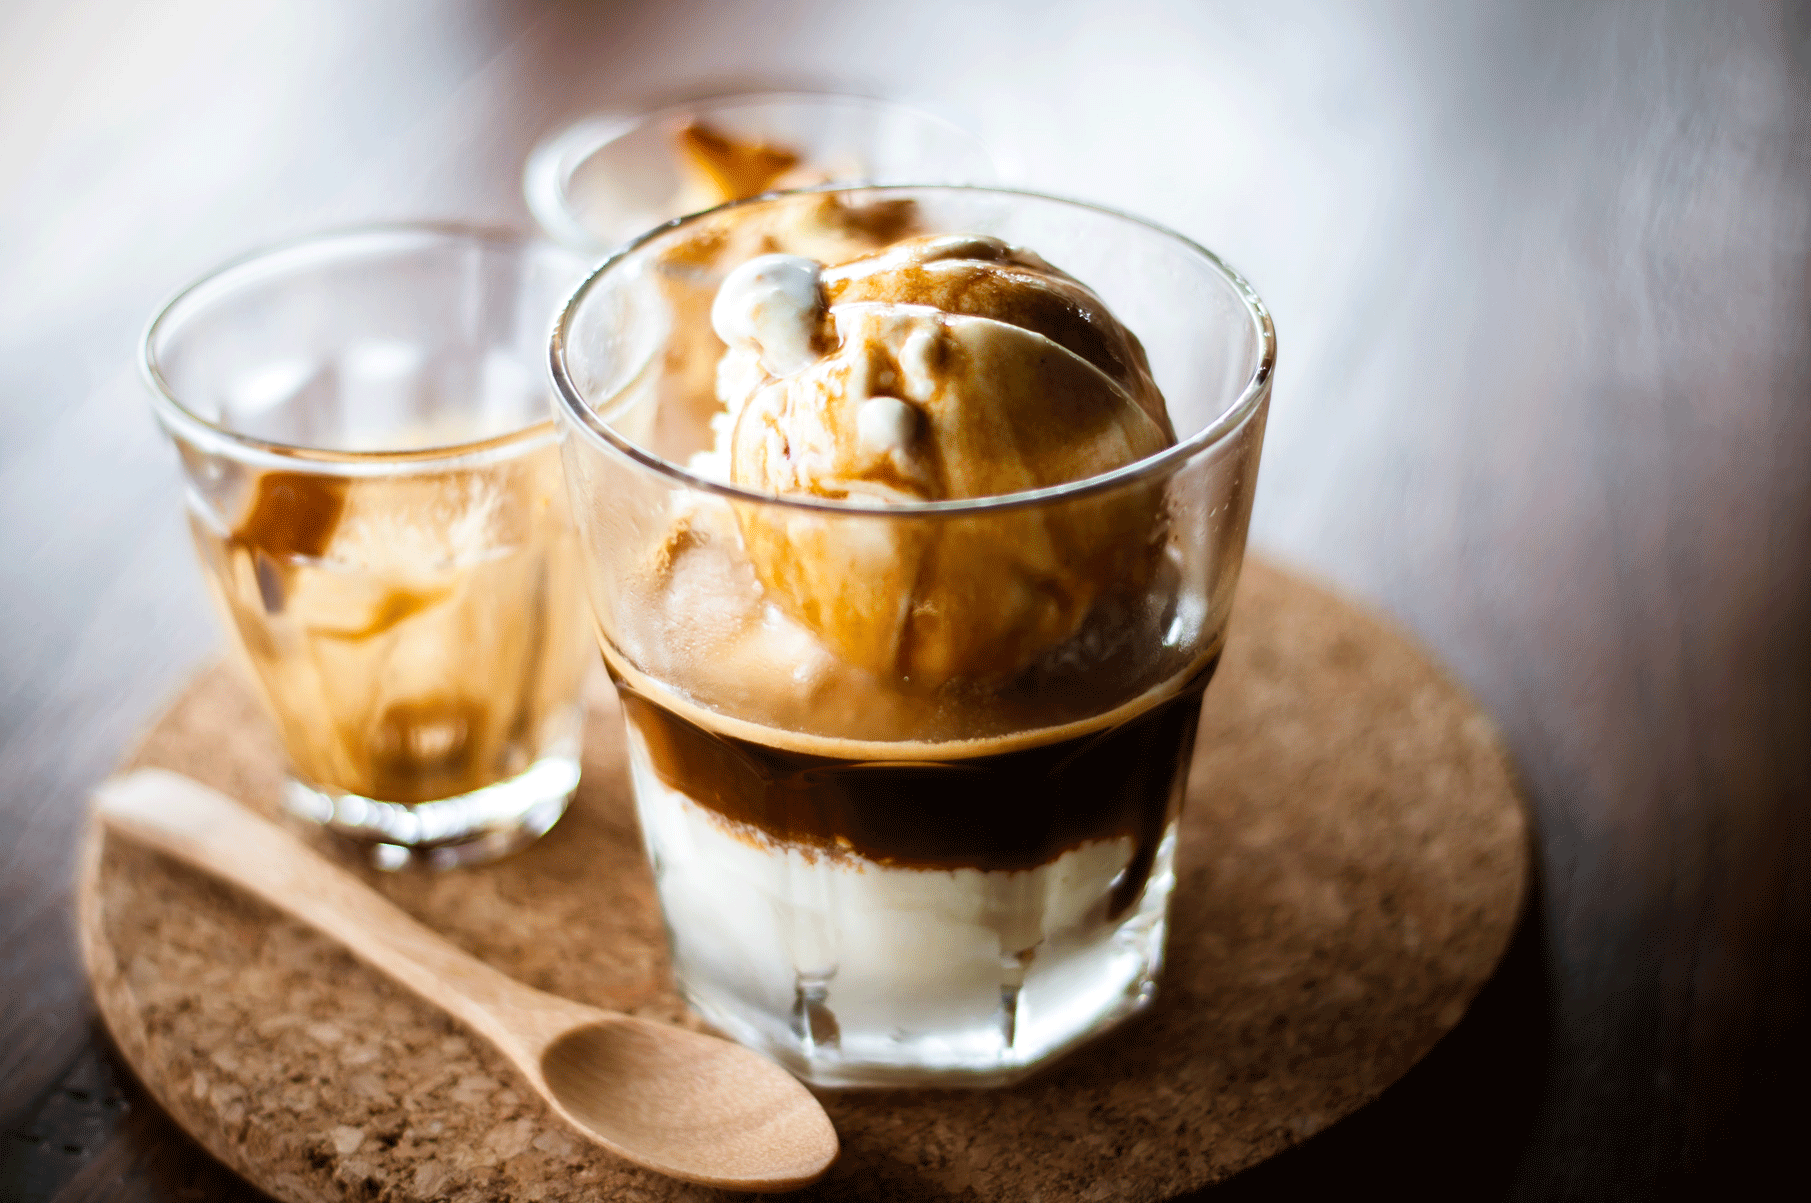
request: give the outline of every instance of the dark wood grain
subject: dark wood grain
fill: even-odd
[[[416,214],[524,223],[516,173],[533,140],[565,116],[753,82],[836,87],[912,98],[978,129],[1020,182],[1147,212],[1224,252],[1272,303],[1283,354],[1253,537],[1385,607],[1451,663],[1503,726],[1526,779],[1541,838],[1542,888],[1516,951],[1477,1009],[1428,1063],[1373,1107],[1223,1192],[1289,1194],[1387,1176],[1409,1195],[1628,1198],[1733,1185],[1781,1162],[1803,1117],[1811,943],[1811,7],[1777,3],[1004,4],[410,3],[17,0],[0,21],[0,821],[0,1122],[22,1131],[95,1046],[67,922],[68,880],[83,794],[214,637],[180,524],[173,468],[130,374],[132,338],[159,296],[221,258],[259,242],[335,222]],[[113,1200],[227,1197],[232,1189],[153,1117],[136,1108],[62,1196]]]

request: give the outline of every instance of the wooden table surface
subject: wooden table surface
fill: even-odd
[[[242,248],[335,223],[421,215],[526,224],[518,169],[538,136],[583,112],[750,86],[800,86],[899,96],[952,116],[989,140],[1013,182],[1128,207],[1196,236],[1246,272],[1274,309],[1281,359],[1253,541],[1386,610],[1449,661],[1505,730],[1536,816],[1540,867],[1534,905],[1506,964],[1457,1032],[1378,1104],[1204,1198],[1285,1197],[1370,1180],[1406,1196],[1633,1199],[1734,1189],[1802,1147],[1811,985],[1811,64],[1811,5],[1774,3],[970,4],[277,0],[9,0],[0,18],[0,905],[0,1198],[206,1201],[252,1193],[202,1155],[129,1083],[96,1028],[72,940],[69,877],[86,791],[216,638],[183,527],[173,457],[155,432],[131,368],[136,332],[168,291]]]

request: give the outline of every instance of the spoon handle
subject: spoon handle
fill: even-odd
[[[294,837],[221,794],[185,776],[159,769],[143,769],[104,781],[95,794],[96,811],[108,830],[226,881],[333,938],[367,964],[480,1031],[507,1052],[532,1065],[542,1050],[525,1046],[522,1031],[539,1029],[549,1038],[579,1017],[599,1018],[591,1009],[527,987],[467,954],[422,925],[352,875],[321,858]]]

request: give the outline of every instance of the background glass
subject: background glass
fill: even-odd
[[[650,234],[604,265],[576,294],[556,326],[553,360],[568,477],[605,658],[625,704],[635,793],[683,992],[705,1018],[820,1084],[982,1084],[1008,1081],[1148,1004],[1161,963],[1175,827],[1202,694],[1218,658],[1244,545],[1275,358],[1270,318],[1244,282],[1207,252],[1166,230],[1074,202],[978,188],[915,187],[841,190],[731,205]],[[1008,497],[870,507],[746,492],[679,467],[702,443],[696,421],[668,422],[666,410],[697,406],[695,357],[722,354],[687,289],[709,292],[733,262],[699,260],[697,247],[736,247],[738,227],[794,229],[802,209],[830,195],[848,212],[910,213],[917,231],[990,234],[1029,248],[1091,286],[1145,346],[1180,442],[1104,477]],[[1099,587],[1075,636],[1010,678],[926,680],[851,658],[777,613],[750,556],[779,553],[844,606],[885,605],[902,548],[963,549],[939,560],[957,640],[992,622],[994,600],[1049,569],[1035,548],[1056,544],[1064,569]]]
[[[393,868],[419,853],[436,866],[496,856],[544,832],[562,813],[579,778],[580,683],[592,660],[543,364],[547,323],[577,274],[566,254],[499,233],[449,226],[394,226],[330,233],[241,259],[180,293],[148,326],[141,361],[157,415],[181,454],[189,519],[208,583],[281,735],[293,769],[284,797],[291,811],[373,844],[376,862]]]
[[[579,253],[602,254],[666,220],[740,196],[701,194],[688,183],[677,137],[689,123],[701,123],[740,143],[785,148],[800,159],[785,187],[827,182],[906,183],[938,182],[988,184],[997,177],[993,162],[977,138],[942,118],[896,102],[835,94],[768,92],[703,98],[633,116],[597,116],[578,122],[544,140],[528,158],[524,183],[527,203],[547,236]]]

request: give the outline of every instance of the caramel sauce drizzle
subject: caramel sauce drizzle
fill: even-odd
[[[741,142],[702,122],[692,121],[680,129],[676,138],[686,161],[704,175],[719,192],[723,201],[741,200],[768,191],[777,179],[800,163],[800,155],[789,149],[764,142]]]

